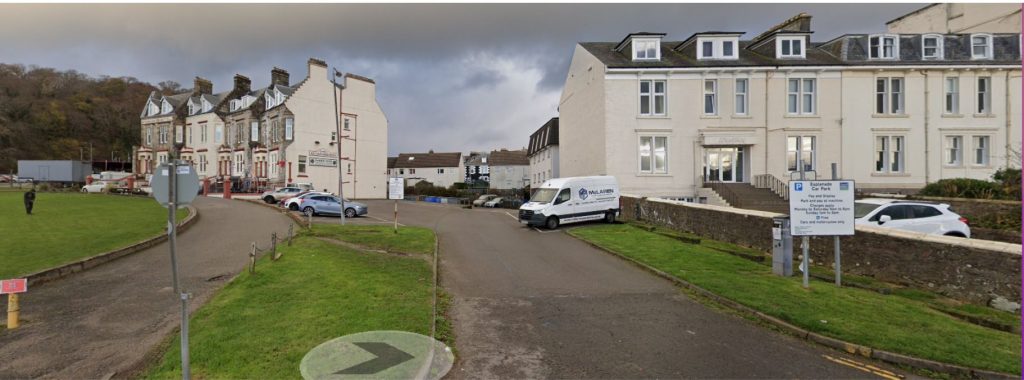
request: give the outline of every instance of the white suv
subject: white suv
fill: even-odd
[[[886,199],[863,199],[855,201],[855,223],[859,225],[866,225],[905,230],[930,234],[970,238],[970,231],[967,219],[953,212],[948,204],[943,204],[920,201],[906,201]]]

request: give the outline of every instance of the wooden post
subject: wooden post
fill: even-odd
[[[289,225],[288,233],[288,237],[287,242],[288,242],[288,246],[291,246],[292,245],[292,241],[294,237],[293,233],[293,229],[294,225],[292,224]]]
[[[254,241],[251,246],[250,259],[250,274],[254,274],[255,273],[256,251],[256,244]]]
[[[271,237],[272,249],[272,253],[271,257],[273,261],[275,261],[279,258],[276,250],[277,242],[277,236],[276,232],[273,232]]]
[[[19,318],[20,308],[17,293],[8,294],[8,312],[7,329],[15,329],[19,327]]]
[[[398,204],[397,200],[395,200],[394,205],[394,233],[397,234],[398,232]]]

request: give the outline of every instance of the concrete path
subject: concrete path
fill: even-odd
[[[444,205],[402,202],[399,220],[406,224],[431,227],[437,231],[440,239],[442,285],[453,297],[452,314],[459,359],[448,378],[815,378],[876,378],[880,377],[832,359],[844,358],[863,363],[865,359],[846,355],[777,333],[725,312],[712,310],[688,298],[668,282],[562,233],[521,227],[514,216],[515,210],[464,209]],[[389,220],[390,202],[368,202],[372,214],[379,220]],[[868,362],[897,373],[888,366]]]
[[[147,354],[179,325],[180,304],[173,293],[168,244],[164,244],[66,278],[32,288],[21,298],[24,323],[21,329],[0,332],[0,378],[31,378],[94,379],[114,375],[122,377],[139,367]],[[194,204],[199,209],[200,217],[196,224],[178,236],[179,271],[183,286],[196,297],[189,304],[195,310],[229,279],[245,267],[251,242],[256,241],[259,247],[269,247],[271,232],[286,233],[291,220],[273,210],[245,202],[199,197]],[[6,316],[5,304],[1,308]]]

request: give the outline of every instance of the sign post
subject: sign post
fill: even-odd
[[[394,178],[389,178],[388,185],[388,199],[394,200],[394,233],[397,234],[398,230],[398,200],[404,199],[404,179],[396,177]]]
[[[809,287],[809,236],[835,236],[838,243],[838,236],[849,236],[854,234],[854,201],[855,185],[854,181],[839,180],[790,181],[790,213],[792,232],[792,236],[803,236],[802,245],[804,257],[802,268],[804,272],[804,287]]]
[[[18,294],[21,293],[27,292],[27,279],[11,279],[7,280],[0,280],[0,294],[8,294],[8,310],[7,329],[14,329],[19,327],[19,317],[20,313],[19,298]]]
[[[182,377],[186,380],[190,379],[188,306],[187,305],[190,294],[183,290],[179,284],[176,254],[176,208],[191,204],[200,189],[199,179],[197,174],[191,166],[173,159],[170,163],[160,165],[157,169],[152,181],[153,195],[157,202],[168,209],[168,238],[171,260],[173,287],[181,302],[181,351]]]

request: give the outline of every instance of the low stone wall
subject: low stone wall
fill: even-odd
[[[968,219],[971,226],[973,238],[1006,242],[1017,244],[1021,243],[1020,227],[1021,223],[1021,211],[1022,203],[1018,201],[956,198],[917,196],[893,196],[889,194],[869,194],[870,197],[921,200],[949,204],[953,211]],[[997,226],[1001,229],[987,228],[982,226],[993,227]]]
[[[888,282],[929,290],[954,298],[980,304],[990,304],[993,300],[1017,302],[1021,299],[1021,246],[1014,244],[931,235],[859,225],[855,236],[841,238],[842,264],[844,273],[869,276]],[[771,253],[771,233],[773,213],[627,196],[622,196],[622,218],[654,224],[760,250]],[[811,238],[811,259],[813,264],[831,267],[833,263],[833,237]],[[800,255],[798,248],[794,248],[794,258]]]

